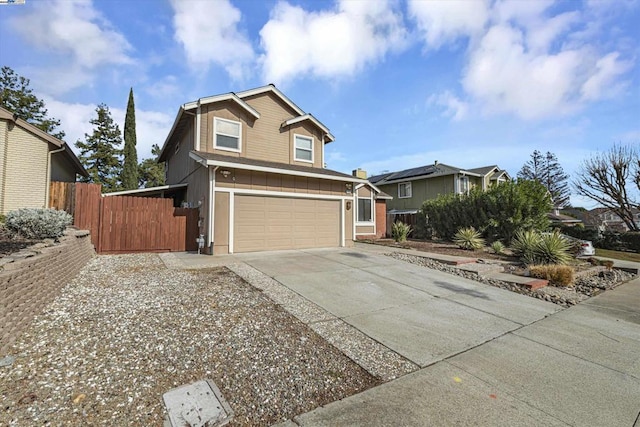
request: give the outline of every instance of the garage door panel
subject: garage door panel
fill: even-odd
[[[239,195],[234,198],[234,252],[245,252],[266,250],[297,249],[319,247],[335,247],[340,245],[340,202],[333,200],[300,199],[290,198],[258,196]]]

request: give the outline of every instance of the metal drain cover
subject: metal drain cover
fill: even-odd
[[[213,427],[226,425],[233,417],[233,412],[218,388],[212,380],[202,380],[197,382],[170,390],[163,395],[163,399],[168,415],[168,420],[165,421],[165,426],[178,427]]]

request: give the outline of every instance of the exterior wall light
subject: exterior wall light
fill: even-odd
[[[228,170],[221,170],[220,173],[225,178],[226,178],[232,173]]]

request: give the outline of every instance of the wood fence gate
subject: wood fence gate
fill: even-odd
[[[102,197],[101,186],[96,184],[52,182],[51,194],[59,195],[51,198],[50,207],[66,210],[74,216],[74,226],[84,229],[88,229],[91,233],[92,242],[98,253],[105,254],[144,252],[197,251],[198,224],[199,214],[197,208],[174,208],[172,199],[120,196],[112,196]]]

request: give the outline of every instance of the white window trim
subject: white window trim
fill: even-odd
[[[214,117],[214,127],[213,131],[214,147],[217,150],[228,151],[232,152],[241,153],[242,149],[242,122],[216,117]],[[238,144],[238,148],[236,149],[231,148],[227,147],[217,146],[217,125],[218,121],[221,121],[236,124],[239,126]],[[228,135],[221,132],[221,135],[232,137],[237,137],[234,135]]]
[[[294,134],[293,139],[294,137],[294,160],[297,161],[308,163],[314,163],[314,151],[315,141],[314,137],[306,135],[298,134]],[[312,141],[311,142],[311,160],[297,158],[297,150],[296,141],[298,137]],[[310,151],[305,148],[300,148],[301,150],[308,151]]]
[[[398,183],[398,198],[401,199],[405,199],[412,198],[412,184],[409,180],[409,182],[402,182]],[[400,186],[402,185],[408,185],[408,195],[404,196],[400,196]]]
[[[375,214],[375,201],[372,194],[368,197],[359,197],[356,193],[355,200],[355,219],[354,223],[358,226],[375,226],[376,221]],[[358,221],[358,199],[369,199],[371,202],[371,221]]]

